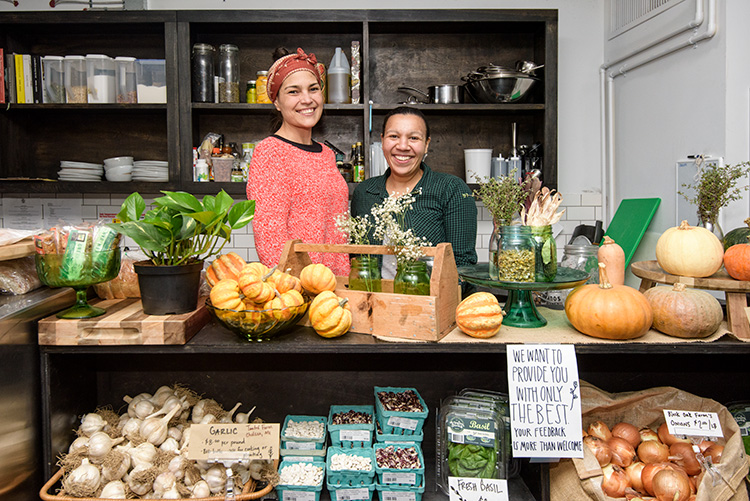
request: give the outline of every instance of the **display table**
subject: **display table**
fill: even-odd
[[[668,284],[682,283],[692,288],[725,292],[728,329],[739,339],[750,341],[750,322],[747,315],[747,294],[750,290],[750,282],[736,280],[730,277],[723,268],[710,277],[702,278],[688,277],[669,274],[662,269],[656,261],[640,261],[631,264],[631,270],[633,274],[641,279],[640,291],[643,292],[659,283]]]

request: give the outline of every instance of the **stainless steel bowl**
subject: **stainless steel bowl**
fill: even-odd
[[[465,87],[470,96],[477,102],[490,104],[499,103],[509,103],[518,101],[524,98],[538,79],[522,72],[504,70],[479,73],[475,71],[465,78]]]

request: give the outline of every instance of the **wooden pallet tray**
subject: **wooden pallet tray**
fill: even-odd
[[[393,280],[382,280],[382,293],[348,290],[348,277],[337,276],[338,285],[335,293],[341,297],[348,298],[352,313],[352,332],[423,341],[438,341],[455,327],[455,311],[460,299],[457,268],[450,243],[441,243],[434,247],[424,247],[424,255],[434,257],[429,296],[406,295],[393,293]],[[358,245],[306,244],[297,239],[286,242],[278,267],[283,270],[291,269],[290,273],[298,277],[301,270],[311,262],[308,252],[385,255],[394,253],[386,246]]]
[[[185,344],[211,319],[205,305],[205,298],[199,298],[197,309],[188,313],[176,315],[148,315],[143,312],[140,299],[128,298],[129,299],[92,300],[91,304],[103,308],[107,311],[103,316],[87,319],[60,319],[53,315],[38,321],[39,345],[152,345]]]

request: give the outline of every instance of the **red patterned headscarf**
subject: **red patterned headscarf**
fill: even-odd
[[[283,82],[288,76],[299,71],[308,71],[312,73],[320,85],[321,79],[317,65],[317,59],[313,53],[307,54],[299,47],[296,54],[290,54],[283,57],[274,62],[268,72],[267,91],[269,99],[274,103]]]

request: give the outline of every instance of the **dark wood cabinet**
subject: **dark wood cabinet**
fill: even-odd
[[[463,148],[490,147],[507,157],[511,149],[511,123],[518,123],[518,144],[542,143],[544,181],[549,187],[557,187],[557,10],[478,10],[186,11],[29,13],[0,15],[0,45],[8,52],[54,55],[101,53],[113,56],[167,59],[168,102],[164,105],[10,104],[0,114],[0,178],[26,177],[34,180],[2,182],[1,192],[156,192],[161,189],[182,189],[196,193],[212,193],[221,187],[234,194],[245,194],[241,183],[196,183],[192,181],[192,150],[210,132],[225,134],[226,141],[238,143],[260,140],[270,134],[272,104],[238,104],[191,103],[191,50],[194,43],[231,44],[239,46],[242,95],[247,81],[272,65],[274,48],[284,47],[291,51],[301,46],[328,66],[336,46],[348,53],[353,40],[361,42],[361,103],[326,106],[324,117],[313,133],[316,140],[327,140],[347,152],[351,144],[361,140],[367,152],[371,143],[379,141],[384,115],[409,96],[397,89],[403,85],[426,91],[430,85],[462,83],[461,77],[487,64],[513,67],[518,59],[543,64],[541,80],[523,102],[507,104],[418,104],[429,120],[433,138],[428,162],[433,169],[464,177]],[[169,183],[78,183],[35,180],[41,178],[56,180],[60,160],[95,162],[118,155],[131,155],[139,159],[169,160]]]

